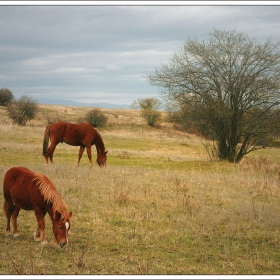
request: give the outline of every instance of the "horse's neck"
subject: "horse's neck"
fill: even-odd
[[[65,217],[67,210],[66,212],[65,202],[63,200],[59,200],[57,199],[47,204],[47,211],[53,223],[55,221],[56,213],[56,212],[60,213],[60,214],[62,218]]]
[[[52,203],[50,204],[48,204],[47,207],[47,212],[49,215],[53,223],[54,221],[54,212]]]

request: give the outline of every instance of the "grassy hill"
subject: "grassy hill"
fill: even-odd
[[[173,275],[214,274],[279,274],[280,246],[279,241],[280,187],[280,150],[273,148],[264,149],[250,154],[239,164],[209,161],[202,144],[205,140],[194,135],[175,130],[172,124],[163,121],[157,128],[150,128],[143,121],[138,110],[112,109],[100,109],[108,118],[109,122],[107,127],[99,129],[108,152],[107,169],[100,169],[96,164],[91,169],[85,152],[80,165],[76,167],[78,148],[63,144],[58,145],[54,154],[54,165],[46,165],[42,153],[43,133],[51,115],[66,121],[79,122],[91,108],[48,105],[40,105],[39,115],[24,127],[14,126],[4,115],[4,108],[0,107],[0,178],[2,182],[7,170],[14,166],[24,166],[34,171],[44,173],[54,183],[68,206],[69,211],[73,211],[68,248],[60,249],[54,242],[50,219],[46,215],[46,228],[49,244],[44,246],[34,241],[32,236],[37,226],[34,212],[21,210],[18,221],[21,237],[18,241],[5,236],[6,219],[3,213],[0,217],[0,223],[2,230],[0,237],[0,274],[28,274],[105,275],[154,275],[169,274]],[[3,205],[3,196],[1,187],[0,204]],[[95,158],[95,150],[93,146],[93,158]]]

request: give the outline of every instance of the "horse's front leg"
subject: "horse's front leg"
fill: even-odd
[[[46,239],[45,232],[45,222],[44,218],[46,213],[45,213],[40,210],[35,210],[35,213],[38,225],[38,228],[34,234],[34,239],[35,241],[39,241],[41,240],[42,245],[46,244],[48,243]]]
[[[90,164],[91,168],[93,166],[92,161],[91,146],[87,146],[86,148],[88,157]]]
[[[80,160],[84,151],[85,147],[84,146],[80,146],[78,157],[77,166],[80,164]]]
[[[36,231],[34,233],[34,240],[37,241],[41,241],[41,233],[39,227],[38,227]]]

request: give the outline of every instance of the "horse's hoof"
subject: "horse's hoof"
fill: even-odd
[[[8,238],[12,238],[13,237],[11,233],[6,233],[6,237]]]
[[[39,236],[35,235],[38,233],[36,232],[34,232],[33,236],[35,241],[41,241],[41,238],[39,234]]]
[[[41,245],[45,246],[46,245],[49,243],[45,240],[43,241],[41,241]]]
[[[20,236],[18,235],[14,235],[14,239],[20,239]]]

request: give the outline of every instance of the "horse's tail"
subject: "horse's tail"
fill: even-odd
[[[48,149],[50,134],[50,126],[52,125],[48,125],[48,127],[47,125],[44,133],[43,146],[43,156],[46,156],[47,149]]]

